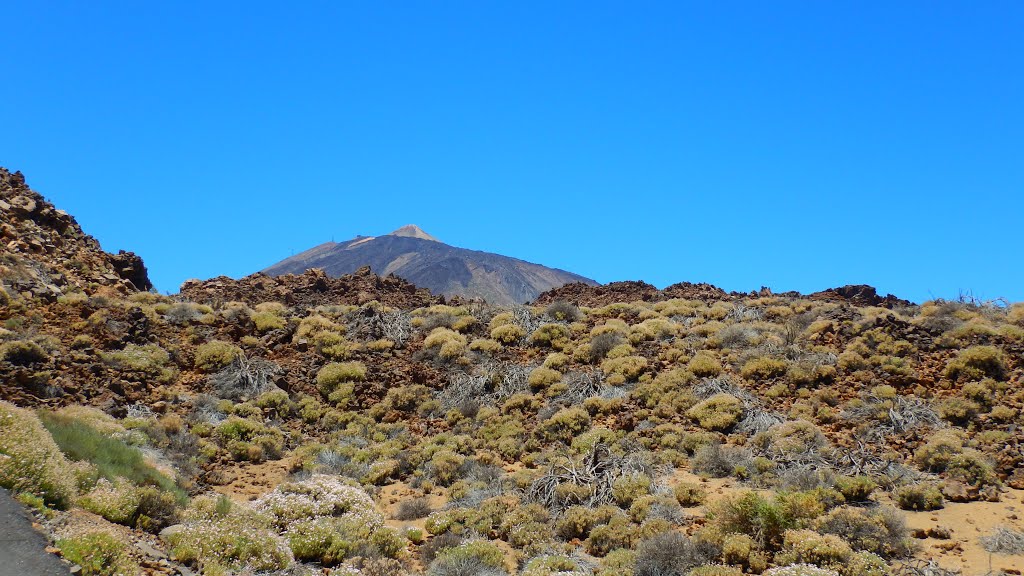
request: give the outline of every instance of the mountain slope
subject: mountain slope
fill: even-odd
[[[415,225],[407,225],[387,235],[376,237],[358,237],[342,243],[330,242],[319,245],[275,264],[261,271],[269,275],[298,274],[312,268],[320,268],[333,277],[352,273],[363,266],[369,266],[375,272],[382,275],[394,274],[435,293],[450,296],[477,297],[494,304],[526,303],[543,292],[570,283],[597,284],[593,280],[568,272],[501,255],[455,247],[442,243]]]

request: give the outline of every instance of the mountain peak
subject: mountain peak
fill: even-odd
[[[420,239],[439,242],[439,240],[425,232],[418,226],[414,224],[409,224],[392,231],[389,235],[393,236],[418,238]]]

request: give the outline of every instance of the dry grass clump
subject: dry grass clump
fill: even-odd
[[[625,356],[605,359],[601,364],[601,369],[607,376],[608,384],[617,385],[630,381],[635,381],[648,369],[648,361],[642,356],[629,355]]]
[[[745,378],[753,380],[766,380],[783,376],[788,372],[788,364],[784,361],[768,357],[758,357],[750,360],[745,363],[741,370],[741,375]]]
[[[991,534],[981,537],[980,541],[987,552],[998,554],[1017,555],[1024,554],[1024,532],[1017,531],[1003,526],[999,526]]]

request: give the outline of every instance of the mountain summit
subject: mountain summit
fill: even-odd
[[[501,255],[455,247],[445,244],[412,223],[383,236],[360,236],[345,242],[327,242],[281,261],[263,270],[268,275],[298,274],[313,268],[320,268],[333,278],[351,273],[366,265],[379,275],[393,274],[437,294],[483,299],[490,303],[504,305],[529,302],[545,291],[571,283],[597,284],[593,280],[568,272]]]
[[[427,233],[418,226],[414,224],[409,224],[392,231],[389,236],[409,237],[432,241],[439,242],[437,238]]]

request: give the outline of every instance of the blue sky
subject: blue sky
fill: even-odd
[[[984,298],[1024,299],[1024,2],[475,2],[298,2],[294,3],[4,2],[5,31],[0,43],[4,87],[0,91],[0,165],[23,171],[33,187],[67,210],[108,250],[129,249],[143,255],[159,290],[174,292],[184,279],[245,275],[323,241],[384,233],[411,222],[450,244],[505,254],[584,274],[602,282],[640,278],[660,286],[679,281],[706,281],[731,289],[813,290],[859,282],[917,301],[971,291]]]

